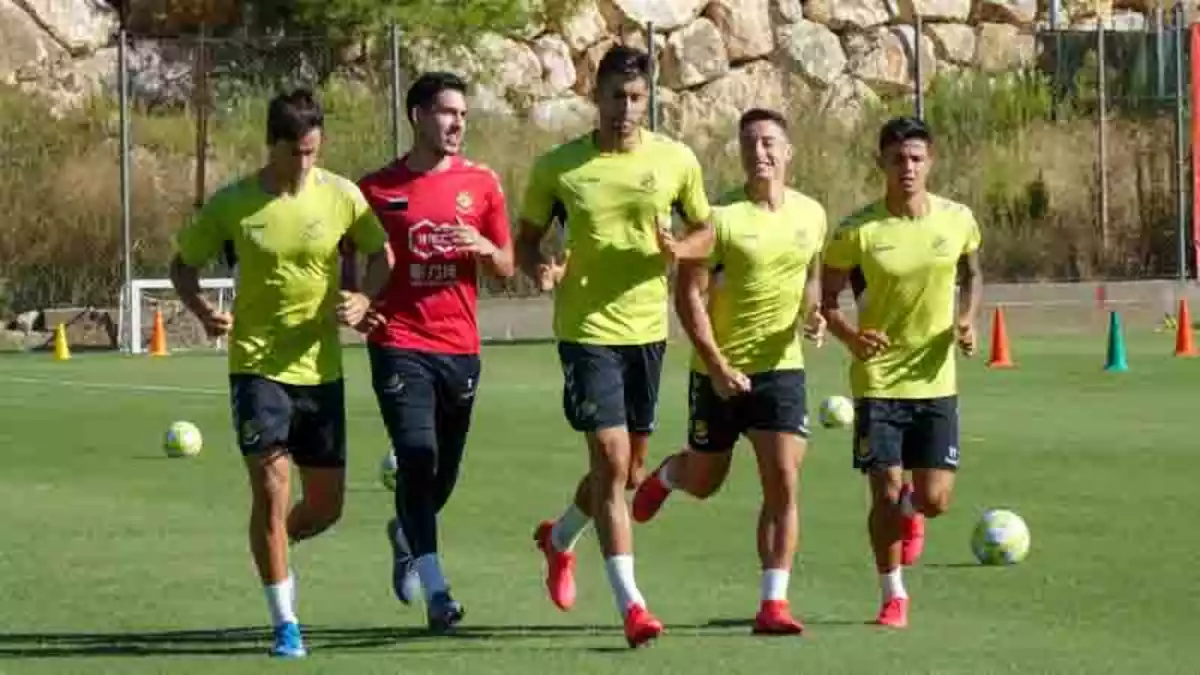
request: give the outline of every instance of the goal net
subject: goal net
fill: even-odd
[[[156,314],[161,314],[168,350],[225,349],[225,339],[209,339],[198,320],[186,309],[176,293],[169,279],[135,279],[122,294],[121,320],[120,332],[123,350],[133,354],[145,353],[150,348]],[[232,308],[236,282],[231,278],[209,278],[200,280],[202,292],[220,311],[228,311]]]

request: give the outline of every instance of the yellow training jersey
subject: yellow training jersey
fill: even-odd
[[[794,190],[787,190],[782,205],[773,211],[750,200],[741,187],[722,197],[712,216],[716,240],[711,262],[714,272],[710,280],[708,309],[716,343],[730,366],[748,374],[804,367],[799,330],[803,322],[804,292],[810,265],[823,246],[827,228],[826,212],[818,202]],[[705,374],[707,368],[697,355],[693,355],[692,369]]]
[[[600,152],[590,133],[558,146],[536,159],[521,208],[521,219],[535,226],[546,226],[555,215],[564,222],[569,262],[555,295],[554,331],[559,340],[602,345],[633,345],[666,340],[668,333],[668,269],[656,242],[656,218],[677,209],[693,222],[707,221],[711,209],[704,190],[701,168],[693,152],[686,145],[643,129],[638,147],[628,152]]]
[[[851,365],[851,388],[856,397],[918,399],[951,396],[957,393],[954,326],[957,268],[960,257],[979,249],[981,237],[978,225],[969,207],[931,194],[928,214],[918,219],[892,216],[882,201],[869,205],[840,224],[824,253],[824,263],[830,267],[846,270],[859,268],[865,281],[865,291],[858,301],[859,328],[880,330],[888,336],[891,345],[866,362],[854,361]]]
[[[230,372],[255,374],[292,385],[313,385],[338,380],[343,372],[335,309],[340,283],[338,244],[347,233],[361,253],[382,251],[387,236],[354,182],[317,167],[309,171],[302,188],[295,195],[281,196],[264,192],[257,175],[232,183],[218,191],[177,238],[180,260],[189,266],[203,267],[230,245],[237,259],[237,287],[233,310],[233,327],[228,346]]]

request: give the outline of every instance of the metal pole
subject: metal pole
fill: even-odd
[[[1167,98],[1166,77],[1165,15],[1164,9],[1160,3],[1154,10],[1154,24],[1155,38],[1154,43],[1156,71],[1156,88],[1155,95],[1161,101]]]
[[[1099,218],[1101,237],[1101,248],[1102,256],[1107,255],[1109,235],[1108,218],[1108,174],[1107,170],[1108,148],[1106,108],[1107,103],[1106,80],[1105,72],[1106,68],[1105,47],[1106,19],[1101,17],[1097,24],[1098,76],[1098,143],[1099,165]]]
[[[1182,0],[1178,0],[1174,7],[1175,51],[1175,146],[1176,161],[1175,174],[1178,250],[1178,275],[1181,283],[1186,283],[1188,270],[1187,249],[1187,209],[1186,156],[1185,105],[1184,46],[1185,32]]]
[[[658,109],[656,53],[654,30],[654,25],[652,21],[648,21],[645,26],[647,37],[647,48],[650,70],[649,103],[650,110],[649,121],[649,128],[653,131],[658,131]]]
[[[206,196],[207,139],[208,121],[208,73],[206,27],[203,22],[200,27],[194,89],[193,96],[197,119],[196,136],[196,166],[195,187],[196,191],[194,204],[197,209],[203,206]]]
[[[921,50],[923,27],[923,20],[919,11],[914,11],[914,41],[912,47],[913,51],[915,95],[915,114],[918,119],[924,120],[923,66]]]
[[[407,115],[402,115],[401,84],[400,51],[400,38],[398,25],[393,22],[390,26],[391,82],[392,136],[394,157],[398,158],[403,154],[401,140],[401,119]]]
[[[129,81],[127,55],[128,34],[123,24],[118,34],[118,52],[119,144],[121,204],[121,212],[123,243],[124,281],[122,292],[125,300],[125,312],[131,312],[133,299],[132,289],[133,273],[131,223],[130,154],[129,111]],[[130,348],[132,344],[131,336],[124,336],[126,332],[132,333],[135,328],[126,316],[122,316],[126,330],[121,332],[126,341],[126,348]]]

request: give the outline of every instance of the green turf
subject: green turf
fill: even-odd
[[[312,653],[305,663],[277,664],[265,658],[265,606],[243,541],[247,491],[229,427],[223,359],[209,354],[158,359],[85,354],[61,364],[42,354],[0,358],[0,673],[253,673],[284,668],[300,673],[622,673],[1070,673],[1195,673],[1195,615],[1200,603],[1195,564],[1196,412],[1200,360],[1173,359],[1171,335],[1132,334],[1129,373],[1103,373],[1104,335],[1051,341],[1020,338],[1014,344],[1017,371],[988,371],[979,360],[962,365],[963,462],[957,499],[950,515],[930,525],[925,558],[906,578],[914,602],[908,631],[888,633],[864,624],[877,610],[877,588],[864,534],[865,489],[850,464],[847,432],[815,430],[803,480],[803,551],[790,596],[810,628],[806,638],[762,639],[748,635],[758,589],[753,529],[758,498],[752,463],[742,447],[729,485],[708,504],[674,496],[655,522],[637,530],[638,579],[669,633],[650,650],[626,651],[593,536],[581,543],[578,604],[572,614],[559,613],[543,595],[541,558],[531,546],[535,522],[561,511],[584,464],[584,452],[560,414],[560,377],[552,346],[488,347],[476,420],[462,481],[442,520],[446,571],[469,614],[459,637],[426,638],[421,613],[392,600],[383,527],[392,505],[375,477],[386,441],[369,392],[363,352],[348,351],[351,467],[347,514],[334,531],[296,549],[300,604]],[[1033,554],[1017,568],[983,568],[971,562],[969,530],[982,508],[1011,507],[1026,517],[1033,534]],[[671,349],[653,461],[681,443],[685,426],[685,348]],[[161,434],[173,419],[193,420],[206,432],[206,450],[192,460],[166,460],[159,448]],[[841,350],[828,348],[810,358],[810,400],[843,390]]]

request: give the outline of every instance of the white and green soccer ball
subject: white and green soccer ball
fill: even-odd
[[[381,484],[389,491],[395,491],[396,483],[397,462],[393,453],[390,449],[384,455],[380,463],[379,470],[379,476]]]
[[[986,565],[1011,565],[1019,563],[1027,557],[1031,544],[1031,536],[1027,525],[1021,517],[1012,511],[1003,509],[989,509],[981,516],[974,529],[971,540],[972,552],[979,563]]]
[[[824,399],[819,408],[819,421],[824,428],[842,428],[851,425],[854,421],[855,414],[853,402],[849,398],[839,395],[833,395]]]
[[[176,458],[194,456],[201,451],[203,444],[202,434],[196,425],[187,421],[175,421],[170,425],[165,434],[163,446],[165,453],[170,457]]]

